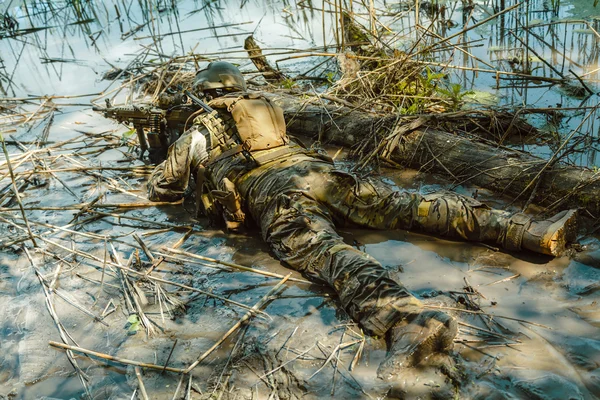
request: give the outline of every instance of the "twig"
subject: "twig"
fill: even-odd
[[[306,354],[312,350],[316,345],[316,344],[304,351],[300,353],[295,357],[289,360],[277,367],[267,372],[260,376],[259,377],[260,381],[252,385],[253,386],[259,383],[266,377],[283,368],[287,365],[293,362]]]
[[[154,263],[156,259],[146,245],[138,235],[134,233],[133,235],[132,233],[133,238],[139,243],[146,256],[147,256],[150,261]]]
[[[253,315],[253,311],[258,311],[266,302],[270,300],[271,295],[277,292],[282,285],[291,277],[291,273],[286,276],[255,304],[251,311],[247,312],[239,321],[224,334],[222,338],[218,341],[210,348],[205,352],[193,363],[183,372],[188,373],[194,369],[198,365],[234,332],[246,321]]]
[[[582,78],[575,73],[572,69],[569,69],[569,72],[573,75],[574,75],[576,79],[580,82],[587,92],[591,95],[595,94],[594,93],[589,87],[582,79]]]
[[[106,262],[110,265],[124,271],[150,280],[176,286],[205,295],[206,296],[212,297],[224,302],[232,304],[241,308],[253,310],[249,306],[223,297],[212,293],[208,292],[186,285],[145,274],[144,272],[140,272],[113,262]],[[90,254],[68,248],[50,240],[40,237],[41,240],[74,254],[103,263],[102,262],[104,261]],[[259,310],[258,313],[268,316],[268,314]]]
[[[280,348],[275,355],[275,357],[277,357],[281,351],[286,345],[291,338],[296,332],[298,330],[298,326],[295,327],[295,328],[286,339]]]
[[[180,250],[172,248],[163,248],[164,250],[175,254],[184,255],[193,258],[214,263],[218,265],[223,265],[235,269],[243,271],[256,273],[262,275],[281,279],[285,277],[279,274],[273,273],[252,268],[229,262],[211,258]],[[312,283],[305,280],[293,278],[289,278],[290,281],[298,282],[303,283]]]
[[[354,341],[343,343],[338,344],[332,351],[326,360],[319,369],[312,374],[307,380],[309,380],[315,376],[317,374],[330,362],[331,362],[334,357],[338,351],[358,343],[362,341],[360,340],[354,340]]]
[[[174,394],[172,398],[172,400],[176,400],[180,389],[184,379],[186,375],[185,374],[181,374],[181,377],[177,386]]]
[[[90,311],[86,309],[73,300],[68,298],[66,294],[62,293],[62,291],[58,289],[49,289],[54,293],[66,302],[82,312],[87,315],[91,317],[96,321],[99,322],[108,327],[109,325],[103,321],[101,317],[96,315]],[[50,286],[45,281],[44,282],[45,286]]]
[[[138,366],[144,368],[153,369],[161,371],[164,369],[171,372],[180,373],[184,373],[184,369],[170,367],[166,367],[149,363],[145,363],[113,356],[107,354],[94,351],[53,341],[48,341],[49,345],[55,347],[69,350],[84,354],[90,355],[98,358],[119,363],[122,364]]]
[[[23,205],[21,201],[19,192],[16,183],[9,155],[4,140],[3,135],[0,134],[0,141],[2,141],[2,146],[10,176],[11,176],[12,184],[15,197],[20,209],[24,222],[25,222],[30,239],[34,247],[38,247],[37,243],[31,230]]]
[[[484,332],[490,335],[519,343],[521,343],[522,342],[518,339],[514,339],[498,333],[482,328],[472,325],[459,321],[458,324],[473,329],[483,332]]]
[[[174,350],[177,344],[178,340],[179,339],[175,339],[175,340],[169,354],[165,363],[165,365],[162,371],[161,370],[161,374],[164,373],[167,367]]]
[[[514,275],[503,279],[502,279],[489,283],[488,283],[484,286],[489,286],[504,282],[514,279],[520,276],[522,274],[518,273]]]
[[[458,308],[452,307],[439,306],[427,305],[422,306],[425,308],[439,309],[455,311],[473,314],[478,314],[485,315],[491,318],[498,318],[516,321],[540,327],[551,330],[553,330],[553,328],[537,323],[521,319],[510,317],[492,314],[480,311],[475,311]]]
[[[143,400],[149,400],[144,384],[142,380],[140,368],[137,366],[135,367],[134,368],[135,372],[139,385],[140,392],[142,396]]]
[[[51,317],[55,323],[62,340],[66,346],[68,342],[67,336],[69,336],[59,319],[54,306],[51,301],[50,296],[42,276],[38,270],[29,252],[26,247],[22,247],[41,284],[45,297],[45,301],[46,307]],[[87,380],[90,380],[77,363],[71,351],[67,351],[66,353],[70,363],[77,372],[80,380],[89,398],[92,398],[87,385]]]
[[[532,185],[537,184],[537,182],[548,168],[550,168],[560,159],[559,154],[562,150],[583,125],[600,106],[598,103],[582,120],[578,126],[578,127],[572,130],[569,135],[562,143],[545,165],[540,169],[536,175],[516,197],[512,200],[511,204],[513,203],[529,189]],[[535,194],[533,190],[526,205],[529,205]]]
[[[366,340],[366,339],[362,330],[361,328],[362,339],[358,348],[354,356],[350,366],[349,369],[350,373],[355,368],[362,354]]]

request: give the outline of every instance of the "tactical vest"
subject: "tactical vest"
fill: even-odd
[[[194,120],[194,124],[202,124],[209,131],[209,160],[196,177],[198,209],[204,209],[204,214],[222,214],[215,207],[215,200],[223,210],[223,215],[228,229],[237,231],[244,221],[244,214],[241,208],[240,199],[232,181],[219,173],[215,174],[213,168],[218,161],[241,155],[245,157],[247,170],[294,153],[304,152],[304,148],[286,146],[289,142],[282,108],[273,104],[266,98],[257,94],[234,94],[211,100],[208,104],[216,110],[211,113],[203,113]]]
[[[196,118],[195,123],[200,123],[206,127],[210,135],[210,164],[214,161],[244,152],[252,153],[258,151],[271,149],[288,144],[289,140],[286,134],[286,127],[282,109],[272,103],[264,97],[257,94],[239,94],[216,98],[210,101],[208,105],[222,113],[215,112],[208,114],[202,114]],[[227,111],[227,115],[223,115],[223,111]]]

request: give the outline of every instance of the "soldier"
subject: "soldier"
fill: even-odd
[[[400,368],[416,365],[431,354],[451,350],[458,326],[454,318],[442,312],[429,310],[401,284],[390,278],[387,270],[373,258],[345,243],[334,228],[346,225],[382,229],[410,229],[453,238],[496,243],[509,250],[526,250],[558,256],[575,234],[576,210],[564,211],[547,220],[536,221],[524,214],[493,210],[473,199],[450,193],[422,194],[394,191],[379,181],[360,179],[353,175],[336,169],[331,159],[310,151],[292,142],[286,134],[282,110],[260,95],[247,93],[244,78],[236,67],[226,62],[214,62],[196,74],[193,89],[204,94],[216,112],[198,114],[193,124],[169,149],[167,160],[155,168],[148,185],[149,199],[156,201],[181,199],[192,175],[196,178],[197,200],[210,215],[219,210],[229,230],[236,230],[243,226],[247,213],[260,229],[263,238],[280,260],[314,280],[325,283],[334,289],[347,313],[372,335],[387,336],[389,343],[388,355],[378,371],[383,377],[395,374]]]

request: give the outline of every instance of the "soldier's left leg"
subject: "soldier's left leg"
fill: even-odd
[[[246,200],[248,210],[261,229],[263,236],[279,259],[313,279],[327,284],[335,290],[341,303],[350,316],[371,334],[382,336],[387,335],[390,342],[390,352],[380,371],[385,376],[391,375],[402,368],[419,363],[433,353],[451,349],[457,332],[457,323],[455,319],[442,311],[428,310],[399,282],[391,278],[387,269],[367,254],[345,243],[336,232],[329,207],[323,202],[317,200],[329,184],[330,165],[309,160],[305,162],[294,163],[286,168],[276,168],[254,171],[253,179],[246,179],[240,186],[242,195]]]
[[[547,220],[535,221],[523,213],[512,213],[492,209],[474,199],[450,192],[443,192],[424,195],[414,192],[402,192],[394,191],[379,181],[358,179],[353,175],[333,170],[329,175],[327,189],[320,192],[321,196],[320,200],[329,206],[337,223],[343,224],[347,221],[362,226],[379,229],[401,229],[418,230],[442,236],[458,238],[471,241],[493,242],[509,250],[518,250],[525,249],[551,255],[558,255],[564,251],[566,243],[574,239],[576,231],[576,210],[564,211]]]
[[[334,289],[348,314],[372,335],[383,336],[387,333],[391,344],[389,355],[379,371],[383,377],[394,375],[402,368],[417,364],[436,351],[447,351],[453,347],[453,340],[457,332],[457,323],[454,318],[440,311],[424,309],[422,304],[402,284],[390,278],[388,270],[370,256],[345,243],[336,232],[327,209],[304,192],[288,193],[280,194],[270,207],[265,208],[259,219],[263,235],[279,259],[315,280],[324,282]]]
[[[403,310],[411,310],[420,304],[404,286],[390,278],[388,271],[378,262],[367,254],[345,243],[336,232],[327,209],[305,194],[298,192],[288,192],[277,195],[269,207],[265,208],[258,219],[263,237],[280,260],[314,280],[323,282],[335,290],[343,306],[350,316],[372,334],[382,336],[397,320],[402,318]]]

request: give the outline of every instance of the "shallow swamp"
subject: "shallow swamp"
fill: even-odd
[[[385,339],[366,336],[339,306],[333,292],[284,267],[270,252],[257,231],[231,235],[194,216],[194,199],[171,205],[147,202],[145,184],[153,165],[138,159],[136,132],[93,111],[91,105],[148,103],[159,91],[147,81],[157,76],[166,81],[217,58],[238,64],[253,88],[351,104],[374,113],[437,114],[439,118],[466,110],[500,110],[531,127],[531,134],[499,138],[499,145],[587,170],[599,171],[600,3],[594,0],[352,1],[180,0],[30,1],[0,0],[0,133],[4,140],[0,169],[0,399],[274,399],[319,398],[600,399],[600,245],[598,216],[587,213],[577,245],[564,256],[556,258],[499,250],[495,246],[452,241],[405,231],[340,230],[346,241],[376,258],[413,292],[433,307],[443,307],[459,319],[460,329],[452,356],[452,375],[435,368],[412,369],[391,382],[377,378],[376,369],[387,353]],[[366,162],[362,145],[348,150],[335,143],[318,143],[343,169],[379,177],[399,190],[433,191],[447,188],[473,197],[494,207],[543,215],[543,208],[472,185],[442,175],[377,161]],[[385,86],[369,93],[347,84],[348,54],[360,54],[361,48],[349,42],[359,36],[392,58],[411,53],[410,61],[423,67],[419,75],[424,92],[399,92]],[[243,45],[251,34],[271,65],[286,76],[276,82],[256,70]],[[349,14],[362,31],[349,36],[342,15]],[[377,59],[375,69],[385,69],[390,62]],[[161,75],[167,65],[174,74]]]

